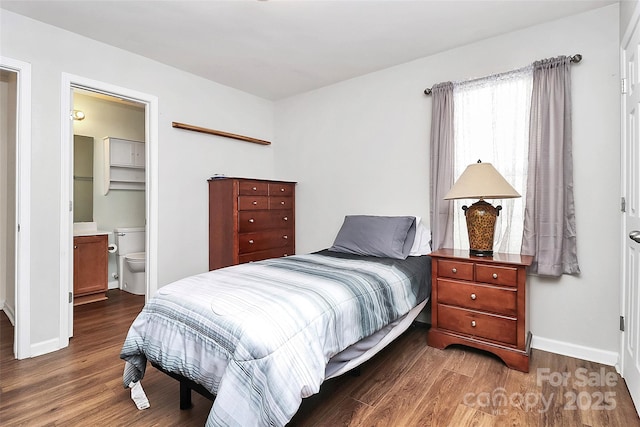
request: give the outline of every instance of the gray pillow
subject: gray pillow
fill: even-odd
[[[416,230],[415,217],[409,216],[386,217],[380,216],[352,215],[354,216],[346,216],[343,224],[334,242],[333,246],[329,248],[330,251],[380,257],[385,257],[397,259],[406,259],[412,247]]]

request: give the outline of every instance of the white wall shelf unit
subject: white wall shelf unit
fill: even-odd
[[[145,191],[145,146],[143,142],[122,139],[110,137],[104,137],[104,157],[105,161],[104,186],[104,194],[106,194],[111,190],[132,190]]]

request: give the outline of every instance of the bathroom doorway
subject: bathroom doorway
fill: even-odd
[[[97,233],[106,233],[109,250],[106,276],[98,279],[107,289],[123,289],[123,265],[117,261],[121,253],[114,230],[133,227],[145,229],[146,207],[144,174],[145,104],[139,102],[73,87],[73,150],[74,154],[73,167],[73,209],[74,237],[79,232],[84,236],[91,235],[90,229],[95,229]],[[115,167],[115,171],[110,173],[111,165],[108,153],[114,151],[113,142],[116,138],[119,144],[135,144],[137,151],[141,153],[141,159],[134,168]],[[74,305],[87,300],[87,295],[79,296],[79,288],[77,282],[74,293]],[[129,176],[113,176],[114,172],[129,173]],[[136,252],[145,252],[143,244]],[[96,297],[100,297],[103,293],[97,292]],[[127,178],[131,181],[119,181]],[[79,249],[74,245],[74,252]]]
[[[149,295],[157,289],[156,265],[157,249],[155,226],[157,221],[157,97],[76,76],[64,74],[63,79],[63,103],[62,109],[63,131],[62,139],[63,145],[62,176],[66,178],[67,186],[63,186],[63,206],[68,205],[61,216],[61,236],[67,236],[61,239],[61,319],[67,319],[61,326],[61,348],[68,345],[68,339],[73,336],[74,262],[74,225],[94,225],[99,232],[108,232],[109,245],[115,245],[114,228],[140,226],[146,231],[146,242],[145,295]],[[139,188],[132,190],[115,189],[110,184],[105,154],[105,137],[136,141],[141,144],[143,153],[142,178]],[[115,249],[112,247],[108,262],[107,280],[108,288],[113,289],[119,286]],[[79,149],[78,155],[93,158],[82,163],[75,162],[74,145]]]

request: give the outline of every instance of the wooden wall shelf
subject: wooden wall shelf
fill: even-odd
[[[263,140],[241,135],[231,133],[222,131],[205,128],[176,122],[172,122],[172,127],[182,129],[198,132],[230,138],[245,141],[254,143],[262,145],[269,145],[272,143],[269,141]]]

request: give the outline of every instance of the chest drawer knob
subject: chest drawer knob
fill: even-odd
[[[288,239],[288,237],[289,236],[285,235],[284,234],[283,239]]]
[[[285,205],[285,201],[281,201],[280,203],[281,205]]]
[[[282,192],[285,192],[286,191],[285,188],[280,188],[281,193]]]
[[[249,242],[249,244],[254,244],[254,240],[252,239],[250,239]]]
[[[474,327],[476,327],[476,321],[474,320],[471,321],[471,326]]]
[[[284,216],[286,217],[283,217],[284,222],[285,221],[288,221],[288,217]]]
[[[498,274],[497,273],[493,273],[492,275],[493,279],[497,279],[498,278]]]
[[[253,205],[257,205],[259,203],[257,201],[253,201],[252,203]]]
[[[255,187],[252,187],[253,192],[254,191],[257,191],[257,187],[253,186]]]
[[[256,221],[252,218],[251,218],[247,221],[250,223],[254,223]]]
[[[477,297],[475,293],[472,293],[470,296],[470,297],[472,300],[476,300]]]
[[[452,273],[455,273],[453,274],[457,273],[457,269],[456,268],[452,268]]]

